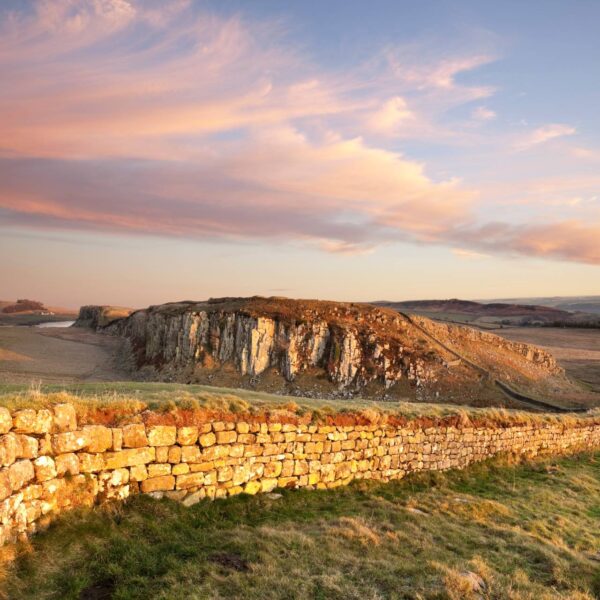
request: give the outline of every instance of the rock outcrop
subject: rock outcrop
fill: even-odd
[[[488,355],[492,353],[501,356],[502,368],[514,371],[513,381],[563,375],[552,357],[542,350],[462,328],[442,330],[426,319],[420,319],[418,324],[396,312],[364,304],[254,297],[245,299],[228,298],[197,302],[183,302],[150,307],[117,320],[102,328],[104,332],[124,337],[129,341],[139,372],[156,379],[257,387],[280,392],[338,396],[365,395],[389,395],[428,401],[442,396],[447,399],[448,389],[460,387],[463,398],[469,402],[485,388],[492,395],[490,377],[468,362],[457,360],[455,344],[447,347],[426,333],[429,329],[449,340],[459,337],[456,330],[465,329],[461,334],[466,340],[476,334],[487,369],[493,362]],[[478,365],[477,350],[469,347],[469,358]]]
[[[101,329],[107,326],[115,320],[129,316],[134,310],[130,308],[118,307],[107,305],[89,305],[81,307],[77,318],[73,326],[76,327],[85,327],[95,329]]]

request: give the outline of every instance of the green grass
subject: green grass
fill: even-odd
[[[17,557],[5,566],[5,577],[0,586],[0,596],[11,600],[99,598],[118,600],[233,598],[264,599],[460,599],[477,598],[549,600],[558,598],[576,600],[596,598],[600,595],[600,564],[591,558],[600,550],[600,455],[581,456],[514,466],[497,461],[475,466],[462,472],[415,475],[394,483],[359,482],[331,491],[282,491],[279,498],[270,495],[236,497],[186,508],[172,501],[137,497],[125,504],[78,511],[64,516],[18,551]],[[476,572],[487,584],[483,595],[470,594],[463,572]]]

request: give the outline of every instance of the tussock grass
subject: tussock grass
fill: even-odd
[[[200,503],[188,509],[172,501],[137,497],[126,504],[77,511],[66,515],[26,545],[19,546],[12,561],[5,563],[0,586],[0,597],[13,600],[104,597],[122,600],[199,598],[289,599],[432,599],[592,600],[600,595],[600,564],[593,559],[600,548],[600,454],[514,465],[499,460],[477,465],[461,472],[415,474],[401,481],[384,484],[363,481],[331,491],[279,490],[280,496],[271,494]],[[476,592],[473,587],[473,577],[485,586]]]
[[[117,382],[62,385],[0,385],[0,405],[10,409],[43,407],[62,402],[71,402],[75,405],[83,422],[104,411],[113,415],[116,420],[129,418],[147,409],[160,413],[171,413],[179,411],[207,411],[231,413],[258,414],[269,413],[272,420],[282,417],[306,417],[313,422],[322,422],[330,418],[343,420],[344,415],[355,416],[366,422],[384,425],[391,417],[403,417],[407,419],[455,417],[456,423],[466,426],[475,423],[490,422],[501,426],[516,425],[533,425],[541,423],[561,423],[566,426],[572,426],[580,422],[600,422],[600,409],[593,409],[580,415],[532,412],[497,408],[473,408],[447,404],[435,404],[408,402],[391,402],[360,399],[328,400],[312,398],[285,396],[247,390],[198,385],[159,383]]]

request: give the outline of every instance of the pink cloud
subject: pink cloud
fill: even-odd
[[[379,245],[399,240],[470,247],[463,252],[510,252],[588,262],[598,261],[594,224],[558,223],[540,227],[519,224],[481,225],[476,217],[481,194],[455,176],[432,178],[426,165],[382,144],[388,133],[443,137],[452,133],[436,127],[436,114],[494,93],[492,87],[460,84],[457,76],[493,61],[491,54],[420,59],[401,49],[388,49],[368,64],[339,75],[316,67],[287,41],[279,24],[250,22],[240,16],[226,18],[193,10],[188,2],[163,3],[120,0],[39,0],[33,13],[10,13],[0,25],[0,78],[11,83],[0,97],[0,210],[6,223],[38,228],[77,229],[215,239],[279,239],[342,254],[371,252]],[[534,131],[528,143],[538,144],[575,131],[557,124]]]

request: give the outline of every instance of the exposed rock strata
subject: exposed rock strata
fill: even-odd
[[[493,362],[487,355],[491,352],[501,357],[500,363],[524,379],[542,376],[561,376],[562,372],[550,355],[543,350],[465,328],[439,326],[426,319],[419,319],[418,325],[391,310],[380,309],[369,305],[267,298],[225,299],[197,303],[187,302],[154,306],[113,322],[103,331],[129,339],[138,367],[157,378],[185,381],[211,381],[212,374],[228,370],[237,385],[254,384],[273,372],[290,385],[299,385],[309,374],[315,386],[332,385],[331,393],[349,395],[374,388],[380,392],[427,399],[438,396],[443,385],[459,383],[463,390],[482,384],[482,372],[457,360],[453,351],[465,341],[481,343],[483,361],[488,368]],[[451,342],[449,349],[425,335],[422,328]],[[469,347],[469,358],[478,364],[477,350]]]

